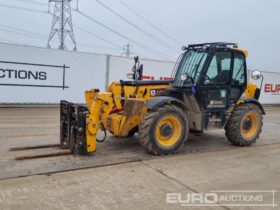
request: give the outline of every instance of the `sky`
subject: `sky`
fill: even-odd
[[[176,0],[79,0],[79,11],[100,22],[108,27],[116,33],[102,27],[79,13],[72,11],[74,30],[78,51],[120,55],[123,51],[123,46],[129,42],[132,46],[132,52],[141,57],[162,60],[170,60],[175,61],[181,52],[181,46],[194,43],[224,41],[235,42],[242,48],[249,50],[248,67],[253,70],[280,72],[279,62],[280,56],[279,50],[280,46],[280,0]],[[52,20],[52,15],[47,13],[48,9],[48,0],[0,0],[0,42],[6,42],[36,46],[46,47]],[[36,11],[24,11],[20,9],[8,8],[4,5],[28,8]],[[81,30],[82,29],[101,37],[110,42],[107,42]],[[126,7],[123,3],[137,11],[137,15]],[[122,16],[125,20],[110,12],[108,8]],[[59,42],[55,39],[51,46],[56,48]],[[76,0],[72,0],[72,7],[76,9]],[[156,28],[148,24],[145,20],[151,22]],[[108,9],[101,5],[98,1],[104,4]],[[67,40],[66,45],[72,44]]]

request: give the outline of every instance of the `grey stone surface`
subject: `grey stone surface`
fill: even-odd
[[[76,157],[70,156],[46,158],[33,160],[18,161],[14,160],[15,155],[35,153],[43,151],[8,152],[9,147],[37,144],[52,143],[58,142],[58,112],[57,108],[20,109],[0,109],[0,209],[115,209],[197,209],[184,207],[177,204],[166,204],[166,193],[206,193],[213,190],[277,190],[275,197],[275,203],[279,204],[280,198],[279,194],[280,188],[280,112],[279,108],[267,108],[267,115],[265,116],[263,133],[255,146],[241,148],[232,146],[226,141],[223,131],[219,130],[208,131],[200,136],[192,136],[181,154],[164,157],[154,157],[146,153],[137,142],[137,136],[130,139],[118,139],[111,137],[103,144],[98,144],[98,149],[96,153],[87,157]],[[255,209],[254,207],[198,207],[198,209]],[[267,207],[259,207],[257,209],[270,209]],[[90,168],[72,171],[72,169],[81,169],[86,167]],[[45,149],[44,151],[52,151],[55,149]],[[130,163],[123,163],[128,161],[135,161]],[[273,209],[279,209],[278,205]]]

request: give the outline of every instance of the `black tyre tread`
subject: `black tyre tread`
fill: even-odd
[[[156,110],[157,111],[149,111],[145,114],[144,115],[139,126],[139,142],[147,151],[148,152],[153,154],[154,155],[167,155],[165,154],[161,154],[156,151],[153,147],[152,143],[149,140],[149,128],[151,125],[154,119],[156,118],[163,113],[170,110],[174,111],[175,110],[182,116],[184,117],[187,125],[188,125],[186,117],[186,115],[183,111],[182,109],[175,105],[170,104],[166,104]],[[184,143],[182,143],[176,150],[171,153],[177,153],[184,145]]]
[[[254,104],[250,103],[245,103],[247,104],[238,105],[233,111],[225,127],[226,136],[229,142],[237,146],[249,146],[256,142],[256,141],[259,137],[259,136],[262,131],[263,121],[263,117],[262,112],[258,106]],[[239,122],[241,124],[241,120],[245,112],[251,111],[252,110],[253,110],[259,113],[260,117],[260,127],[259,131],[255,137],[255,138],[250,141],[244,140],[240,132]]]

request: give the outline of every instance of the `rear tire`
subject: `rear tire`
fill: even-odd
[[[263,122],[263,118],[262,113],[260,109],[257,105],[250,103],[246,104],[239,105],[235,108],[230,117],[225,127],[226,135],[228,141],[237,146],[249,146],[256,142],[256,141],[259,137],[259,136],[262,131]]]
[[[139,141],[142,146],[145,147],[148,152],[157,155],[166,155],[179,152],[187,138],[188,130],[188,126],[186,116],[182,109],[175,105],[166,104],[154,111],[148,111],[143,117],[140,124],[139,129]]]

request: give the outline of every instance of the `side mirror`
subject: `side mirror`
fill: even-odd
[[[251,73],[251,77],[253,80],[257,80],[261,78],[262,76],[261,72],[257,70],[255,70]]]

